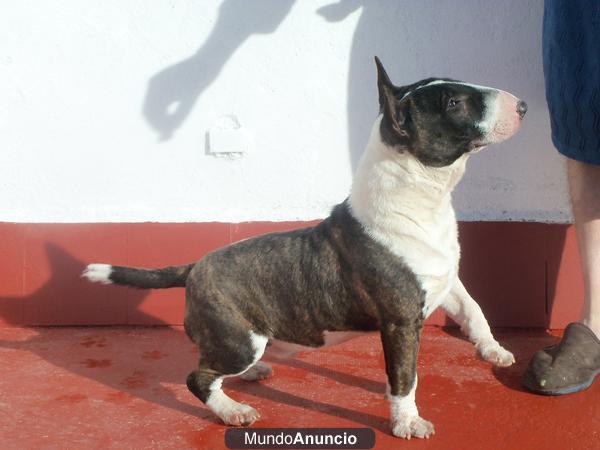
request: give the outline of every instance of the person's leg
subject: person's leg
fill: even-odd
[[[569,184],[573,215],[577,232],[585,290],[585,299],[581,317],[581,322],[589,328],[600,338],[600,165],[591,165],[567,158],[567,175]]]
[[[567,158],[567,172],[573,213],[580,251],[580,256],[585,288],[584,307],[581,314],[580,323],[572,323],[568,325],[561,340],[557,345],[540,350],[531,359],[523,381],[524,385],[533,392],[550,395],[560,395],[576,392],[589,387],[600,372],[600,165],[590,164]]]
[[[545,0],[543,28],[543,64],[553,143],[557,150],[567,158],[567,169],[572,207],[581,255],[581,262],[585,283],[585,305],[579,322],[571,323],[565,329],[563,337],[557,345],[540,350],[532,357],[522,382],[528,389],[541,394],[558,395],[576,392],[590,386],[600,371],[600,127],[600,99],[597,81],[600,76],[600,61],[597,57],[600,47],[600,35],[597,31],[597,19],[600,15],[600,4],[595,0]]]

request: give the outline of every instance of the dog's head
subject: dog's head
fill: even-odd
[[[490,144],[501,142],[517,132],[527,109],[526,103],[504,91],[449,79],[429,78],[408,86],[398,87],[393,85],[379,59],[375,57],[377,68],[380,111],[382,115],[380,132],[382,141],[387,145],[401,152],[409,152],[424,165],[435,167],[449,166],[465,153],[474,152]]]

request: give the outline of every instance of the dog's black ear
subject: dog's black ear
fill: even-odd
[[[386,108],[386,105],[393,104],[395,87],[391,81],[384,68],[379,58],[375,55],[375,61],[377,69],[377,81],[379,96],[379,100],[380,112],[383,113]]]
[[[391,81],[378,57],[375,55],[375,62],[377,67],[380,113],[383,114],[383,130],[391,144],[396,145],[400,145],[404,144],[409,136],[408,129],[408,123],[410,120],[410,99],[399,100],[396,96],[398,89]]]

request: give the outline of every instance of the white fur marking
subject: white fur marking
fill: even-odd
[[[225,375],[213,381],[209,389],[210,393],[205,403],[224,423],[235,426],[248,425],[257,420],[261,416],[255,409],[248,405],[237,402],[225,394],[222,389],[222,383],[224,378],[240,375],[245,372],[260,360],[264,353],[268,338],[250,331],[250,339],[255,352],[252,364],[242,371],[238,373]]]
[[[89,264],[81,275],[86,278],[92,282],[97,282],[105,284],[113,284],[109,277],[112,272],[112,266],[108,264]]]
[[[515,361],[513,354],[505,349],[494,339],[487,321],[477,302],[471,297],[458,277],[455,284],[442,304],[443,308],[450,317],[460,326],[462,330],[474,344],[478,352],[483,359],[490,362],[496,366],[504,367],[512,365]]]
[[[450,166],[436,168],[424,165],[408,152],[400,153],[382,143],[379,130],[381,117],[374,124],[369,142],[357,170],[350,197],[351,212],[363,226],[368,234],[402,259],[415,274],[426,293],[424,312],[425,316],[430,315],[444,299],[453,285],[458,273],[459,249],[456,219],[451,202],[451,192],[462,177],[468,155],[464,155]]]
[[[415,398],[416,389],[418,382],[418,376],[415,374],[415,380],[409,392],[406,396],[395,396],[391,395],[389,383],[386,388],[386,394],[390,403],[391,420],[395,420],[400,417],[405,415],[414,416],[418,416],[418,409],[416,405]]]
[[[486,91],[497,91],[497,89],[479,85],[468,83],[455,81],[441,80],[435,80],[426,84],[419,86],[403,95],[402,99],[403,99],[414,92],[423,88],[435,85],[444,84],[450,84],[466,86],[474,88],[479,90]]]
[[[498,119],[498,102],[496,101],[497,95],[492,96],[488,95],[484,103],[485,105],[485,110],[484,115],[481,121],[476,125],[482,133],[489,134],[493,129]]]
[[[225,394],[221,389],[222,379],[218,379],[213,382],[210,388],[211,392],[205,404],[226,424],[235,426],[248,425],[257,420],[261,416],[255,409],[248,405],[237,402]]]
[[[418,381],[417,375],[415,373],[415,380],[411,389],[406,396],[393,396],[389,394],[389,385],[387,396],[390,402],[390,412],[391,418],[392,434],[398,437],[409,439],[413,436],[420,438],[426,438],[435,433],[434,428],[432,423],[420,417],[418,411],[415,401],[415,394]]]

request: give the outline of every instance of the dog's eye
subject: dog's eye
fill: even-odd
[[[451,109],[456,107],[460,102],[460,100],[454,98],[450,98],[447,103],[447,109]]]

